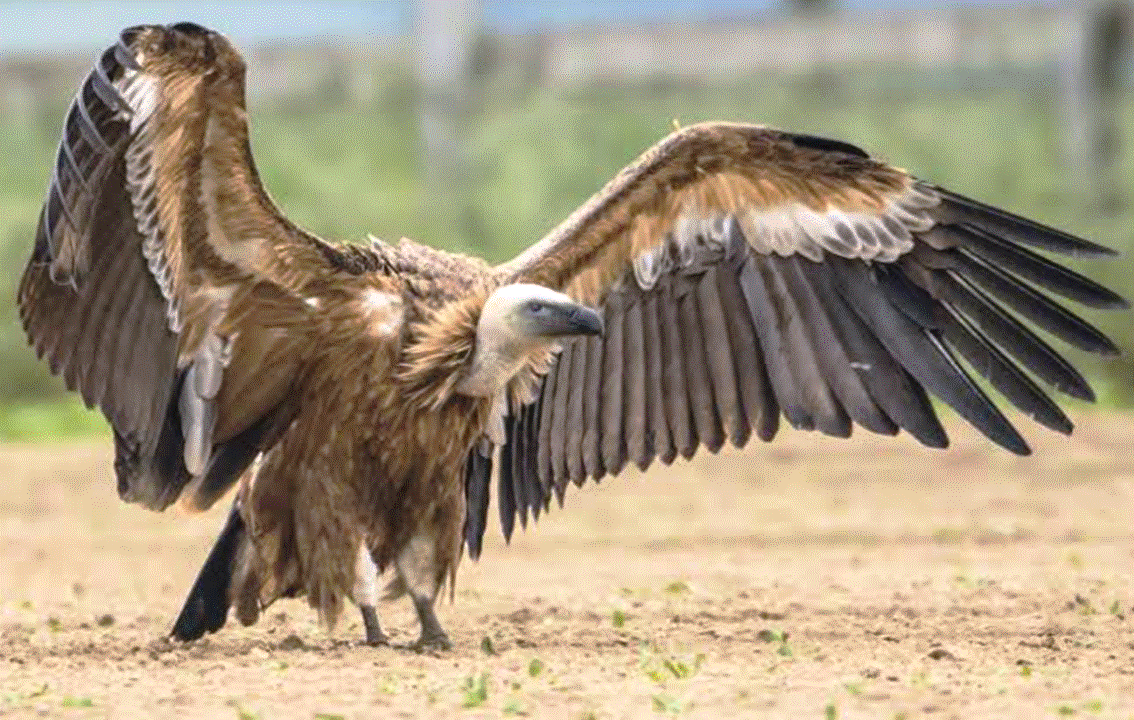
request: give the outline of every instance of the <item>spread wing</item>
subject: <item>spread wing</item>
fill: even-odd
[[[37,353],[91,406],[98,405],[114,429],[119,490],[124,499],[163,509],[196,477],[193,504],[207,507],[292,420],[287,395],[296,371],[298,335],[286,331],[289,319],[304,312],[304,293],[333,263],[337,251],[285,221],[264,191],[251,160],[244,104],[244,63],[224,37],[185,22],[171,27],[141,26],[124,30],[117,44],[103,52],[70,106],[31,255],[17,296],[24,328]]]
[[[693,455],[700,445],[715,453],[727,440],[742,447],[753,435],[771,441],[783,416],[792,426],[846,438],[855,424],[884,435],[904,430],[926,446],[945,447],[948,441],[929,398],[938,397],[996,443],[1019,455],[1030,452],[1026,443],[970,374],[973,369],[1012,404],[1048,428],[1069,434],[1073,424],[1041,387],[1041,382],[1078,399],[1094,398],[1086,380],[1034,328],[1086,351],[1116,353],[1110,340],[1047,293],[1100,309],[1127,307],[1116,294],[1038,254],[1033,249],[1078,256],[1109,255],[1107,249],[915,179],[844,143],[746,125],[706,124],[677,131],[646,153],[539,243],[497,270],[504,281],[542,283],[604,310],[607,334],[567,343],[533,403],[512,409],[499,459],[499,508],[505,534],[547,505],[553,489],[561,499],[568,483],[617,474],[628,461],[642,467]],[[465,533],[472,555],[478,553],[488,504],[487,484],[490,448],[480,446],[468,464],[469,520]]]

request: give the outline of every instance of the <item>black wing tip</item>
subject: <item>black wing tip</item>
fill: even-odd
[[[1101,259],[1117,257],[1121,254],[1119,250],[1090,241],[1050,226],[985,203],[937,185],[929,185],[931,189],[941,196],[943,201],[954,206],[1027,232],[1029,236],[1018,238],[1031,245],[1066,256],[1081,259]]]
[[[1106,299],[1106,304],[1095,306],[1099,309],[1122,311],[1130,309],[1131,305],[1129,300],[1115,292],[1107,289],[1108,297]]]
[[[1074,423],[1068,417],[1064,417],[1062,422],[1057,425],[1051,424],[1045,424],[1046,427],[1065,436],[1072,436],[1074,429]]]
[[[928,448],[944,450],[950,447],[951,441],[948,435],[942,427],[938,424],[936,428],[932,429],[918,428],[903,428],[920,444]]]
[[[1033,451],[1026,441],[1025,441],[1017,435],[1017,442],[1003,443],[997,442],[1002,446],[1017,456],[1026,457],[1031,455]]]

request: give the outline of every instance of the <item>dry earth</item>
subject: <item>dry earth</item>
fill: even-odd
[[[353,718],[436,717],[645,718],[668,714],[706,718],[1134,718],[1134,467],[1129,416],[1087,415],[1072,441],[1031,431],[1037,455],[1021,460],[990,448],[960,427],[950,452],[922,451],[907,438],[831,441],[786,431],[775,444],[621,478],[568,495],[568,504],[505,546],[494,535],[481,562],[463,566],[454,604],[440,607],[456,650],[437,656],[357,645],[361,630],[352,610],[332,635],[320,630],[304,603],[282,601],[254,628],[233,627],[185,648],[162,639],[222,520],[223,507],[206,517],[160,516],[117,502],[103,445],[0,448],[0,716],[13,717]],[[386,606],[382,620],[403,646],[417,633],[407,606]]]

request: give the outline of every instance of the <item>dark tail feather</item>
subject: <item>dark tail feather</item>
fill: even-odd
[[[234,502],[227,520],[200,572],[173,627],[171,637],[183,641],[191,641],[199,638],[207,632],[215,632],[225,624],[230,603],[229,592],[235,556],[245,530],[242,518]]]

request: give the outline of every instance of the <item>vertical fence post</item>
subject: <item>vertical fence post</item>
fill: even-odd
[[[1090,196],[1091,208],[1110,216],[1121,212],[1129,200],[1118,172],[1123,144],[1123,125],[1120,116],[1134,44],[1134,8],[1128,0],[1110,0],[1082,9],[1073,23],[1073,35],[1062,67],[1066,138],[1069,163]]]
[[[421,212],[428,215],[429,223],[448,245],[468,243],[462,218],[468,211],[464,189],[467,173],[463,140],[467,131],[473,52],[481,30],[482,0],[419,0],[416,5],[418,54],[416,66],[420,92],[419,122],[422,146],[423,200]]]

